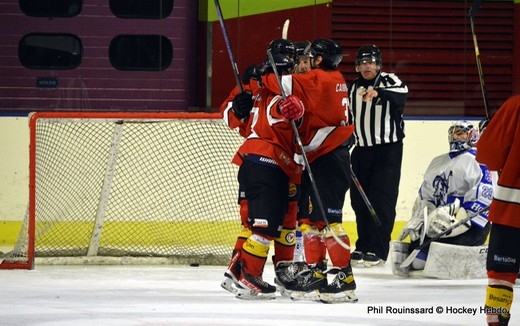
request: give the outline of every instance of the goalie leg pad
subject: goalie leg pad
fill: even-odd
[[[402,241],[395,240],[390,242],[390,252],[389,256],[391,261],[392,274],[401,277],[409,277],[409,266],[405,267],[400,267],[401,263],[408,257],[409,249],[410,244]]]
[[[423,276],[444,279],[483,279],[487,277],[486,272],[486,261],[488,250],[487,245],[479,246],[466,246],[449,244],[438,242],[432,242],[429,248],[428,257],[423,272]]]

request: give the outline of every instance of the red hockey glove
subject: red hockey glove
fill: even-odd
[[[297,96],[291,95],[284,100],[280,103],[279,108],[280,106],[280,111],[284,118],[291,120],[295,120],[302,117],[304,112],[304,106],[301,100]]]

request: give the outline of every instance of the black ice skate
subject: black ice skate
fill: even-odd
[[[341,268],[334,268],[326,272],[329,274],[336,274],[335,278],[331,283],[326,286],[321,288],[319,292],[320,301],[324,303],[332,303],[353,302],[357,302],[358,299],[354,292],[356,288],[356,284],[354,278],[351,267]]]
[[[309,265],[308,268],[298,273],[296,277],[297,284],[293,286],[291,293],[291,300],[307,300],[314,301],[319,300],[319,289],[323,287],[327,286],[327,278],[323,271],[326,269],[326,261],[324,263],[312,266],[313,265]]]

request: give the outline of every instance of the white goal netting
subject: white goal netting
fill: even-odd
[[[216,114],[192,113],[36,113],[30,117],[31,140],[30,149],[30,196],[28,213],[23,223],[19,238],[14,250],[4,257],[2,268],[31,268],[34,257],[84,257],[162,257],[177,263],[227,264],[240,225],[237,201],[238,185],[236,180],[237,168],[229,162],[242,141],[241,137],[229,129]]]

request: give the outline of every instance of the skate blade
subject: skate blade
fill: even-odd
[[[358,302],[358,298],[355,294],[353,290],[349,290],[351,291],[345,291],[337,293],[320,293],[320,301],[323,303],[354,303]]]
[[[377,262],[371,262],[365,261],[363,265],[363,267],[368,268],[382,266],[384,266],[386,262],[382,260],[381,260]]]
[[[310,292],[292,291],[291,294],[291,300],[296,301],[319,301],[320,299],[319,293],[318,290],[314,290]]]
[[[275,292],[271,293],[260,293],[256,292],[246,289],[239,289],[236,294],[236,298],[243,300],[271,300],[276,299],[276,294]]]
[[[291,296],[292,291],[286,289],[285,287],[281,286],[277,286],[277,290],[280,294],[281,296],[286,298],[290,298]]]
[[[231,279],[226,277],[221,283],[221,287],[225,290],[233,294],[236,294],[238,291],[236,287],[234,285],[234,281]]]

